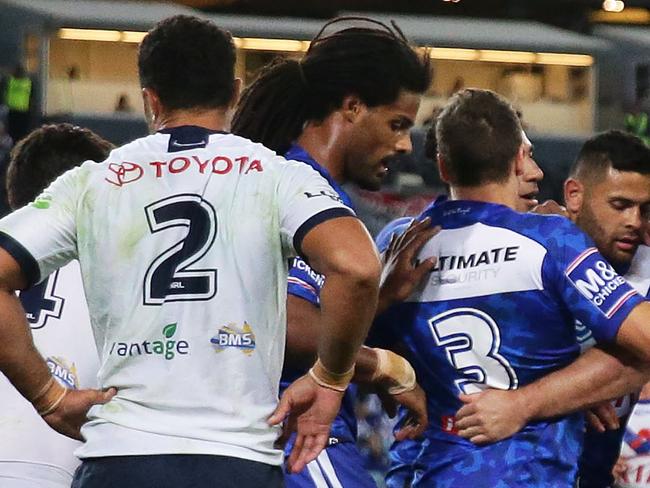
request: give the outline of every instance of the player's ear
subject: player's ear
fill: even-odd
[[[362,113],[366,110],[366,106],[357,95],[347,95],[343,100],[341,108],[341,111],[346,121],[353,123],[357,120]]]
[[[447,184],[450,184],[449,172],[447,167],[446,162],[440,153],[437,153],[437,163],[440,176],[442,181]]]
[[[564,196],[565,204],[570,216],[576,215],[581,210],[584,199],[584,185],[579,181],[573,178],[568,178],[564,184]]]
[[[157,119],[159,118],[163,110],[163,106],[157,93],[153,89],[144,87],[142,90],[142,95],[144,104],[145,112],[147,116],[147,121],[151,127],[155,127]]]

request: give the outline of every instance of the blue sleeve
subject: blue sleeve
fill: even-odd
[[[295,257],[291,262],[291,266],[289,272],[287,293],[299,297],[311,303],[317,307],[320,303],[319,298],[320,292],[325,280],[324,276],[315,272],[309,266],[304,260],[299,257]]]
[[[404,217],[395,220],[386,225],[377,235],[375,239],[375,242],[379,251],[384,252],[387,248],[394,234],[395,235],[399,235],[410,225],[413,220],[413,217]]]
[[[543,272],[544,287],[555,291],[574,318],[590,329],[597,342],[613,342],[622,323],[636,305],[645,300],[614,269],[598,251],[589,237],[573,224],[564,220],[554,231],[549,248]]]
[[[395,307],[391,308],[375,319],[366,339],[365,344],[373,347],[381,347],[388,348],[397,341],[397,337],[392,329],[391,324],[398,322],[394,316],[396,312]],[[376,236],[375,242],[380,253],[383,253],[387,248],[394,234],[395,235],[401,235],[411,223],[413,219],[412,217],[404,217],[395,220],[386,225]]]

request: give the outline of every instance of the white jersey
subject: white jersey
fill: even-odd
[[[63,175],[33,203],[0,221],[0,244],[16,257],[25,273],[37,279],[74,258],[79,258],[92,325],[100,354],[99,386],[118,388],[117,396],[106,405],[93,407],[81,432],[87,441],[76,453],[82,458],[121,455],[164,454],[212,454],[238,457],[276,465],[282,462],[282,452],[273,446],[279,432],[265,422],[276,406],[285,343],[287,260],[298,251],[303,237],[311,228],[327,219],[352,214],[320,175],[304,163],[288,162],[268,149],[237,136],[186,126],[162,131],[114,150],[103,164],[87,163]]]
[[[36,346],[45,359],[53,375],[63,386],[74,389],[97,387],[96,374],[99,366],[96,348],[93,339],[78,263],[74,261],[56,271],[40,284],[20,294]],[[3,401],[0,414],[0,486],[6,488],[29,486],[41,488],[70,487],[73,472],[79,461],[72,453],[81,443],[59,434],[49,427],[36,412],[29,402],[22,397],[9,382],[4,375],[0,374],[0,397]]]
[[[638,402],[633,411],[628,422],[621,451],[622,463],[624,467],[615,486],[622,488],[650,488],[650,400],[646,399]]]

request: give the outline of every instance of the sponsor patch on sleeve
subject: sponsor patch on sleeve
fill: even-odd
[[[589,248],[582,253],[566,268],[565,273],[575,288],[608,318],[613,317],[623,304],[633,296],[637,294],[627,283],[600,254],[595,248]]]

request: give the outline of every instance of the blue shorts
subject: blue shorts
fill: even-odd
[[[285,474],[285,488],[377,488],[376,483],[364,467],[364,460],[354,442],[341,442],[329,446],[321,452],[317,459],[309,463],[299,474]]]
[[[476,449],[467,449],[464,453],[461,447],[450,444],[438,443],[423,451],[416,462],[414,479],[412,484],[413,488],[543,488],[574,488],[576,483],[578,447],[565,460],[558,456],[556,447],[562,443],[562,439],[543,438],[541,443],[514,443],[508,439]]]
[[[390,467],[385,477],[385,481],[387,488],[409,488],[414,478],[414,465],[422,447],[422,441],[409,439],[402,441],[395,441],[391,447],[389,454],[390,460]]]
[[[140,456],[120,456],[85,459],[76,471],[71,488],[261,488],[282,488],[283,480],[281,467],[233,457],[206,455],[142,455]]]

